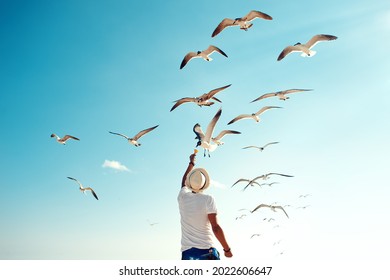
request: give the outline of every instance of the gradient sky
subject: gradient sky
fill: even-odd
[[[390,228],[388,199],[390,195],[388,180],[389,168],[390,81],[389,77],[390,3],[386,0],[363,1],[341,0],[318,2],[303,0],[293,1],[222,0],[214,1],[33,1],[1,0],[0,5],[0,122],[2,131],[0,156],[0,259],[77,259],[175,260],[180,258],[180,225],[177,198],[182,176],[196,143],[192,127],[196,122],[205,128],[218,109],[222,106],[222,115],[216,126],[216,132],[227,128],[240,131],[242,135],[229,135],[224,138],[225,144],[214,151],[208,159],[200,149],[196,166],[207,168],[212,179],[212,185],[208,192],[215,197],[219,211],[218,216],[236,260],[271,258],[325,260],[329,259],[388,260]],[[212,39],[210,34],[222,19],[245,16],[250,10],[258,10],[273,16],[273,21],[256,19],[252,28],[246,32],[230,27]],[[309,40],[314,34],[330,34],[338,36],[338,40],[316,44],[317,55],[305,59],[295,52],[278,62],[277,57],[285,46]],[[193,97],[228,84],[233,85],[218,94],[221,104],[200,108],[193,104],[183,104],[170,113],[174,100],[184,97]],[[275,177],[269,180],[280,182],[272,187],[242,189],[244,185],[230,186],[240,178],[252,178],[269,172],[291,174],[292,178]],[[179,71],[180,64],[186,52],[206,49],[212,43],[227,53],[228,59],[214,52],[211,63],[195,58]],[[272,98],[253,103],[249,102],[265,93],[292,88],[314,89],[309,92],[292,94],[287,102]],[[267,104],[284,108],[265,112],[260,123],[244,120],[228,126],[229,120],[242,113],[253,113]],[[261,203],[286,205],[290,220],[281,213],[263,209],[238,220],[243,208],[252,209]],[[132,136],[141,130],[155,125],[160,127],[140,139],[141,147],[130,146],[125,139],[108,133],[113,131]],[[68,176],[76,178],[96,191],[100,201],[80,192],[77,185]],[[71,134],[81,139],[61,146],[50,136],[51,132],[60,135]],[[280,142],[261,152],[241,149],[248,145],[262,145],[272,141]],[[261,233],[260,237],[249,238],[255,233]]]

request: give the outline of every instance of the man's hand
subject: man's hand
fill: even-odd
[[[190,163],[195,164],[196,158],[196,153],[194,153],[190,155],[189,160],[190,158]]]

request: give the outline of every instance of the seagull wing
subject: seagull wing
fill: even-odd
[[[243,149],[253,148],[260,149],[260,147],[256,146],[247,146],[242,148]]]
[[[267,93],[265,94],[264,94],[250,102],[251,103],[258,101],[262,99],[269,98],[267,97],[272,97],[276,95],[276,93]]]
[[[312,89],[287,89],[289,90],[280,91],[280,93],[285,94],[289,94],[299,92],[308,91],[312,91]]]
[[[84,189],[86,190],[90,190],[94,197],[98,200],[98,198],[96,194],[92,188],[88,187]]]
[[[238,116],[231,120],[228,124],[229,125],[239,120],[243,119],[252,118],[252,115],[250,114],[242,114]]]
[[[147,133],[148,133],[158,127],[158,125],[154,126],[150,128],[148,128],[144,130],[143,130],[136,134],[133,138],[134,140],[138,140],[141,137]]]
[[[66,135],[60,140],[65,141],[69,139],[80,140],[80,139],[70,135]]]
[[[273,106],[266,106],[262,108],[259,110],[259,111],[255,113],[255,115],[259,115],[266,111],[270,109],[277,108],[281,108],[283,107]]]
[[[313,36],[305,45],[310,49],[311,48],[319,42],[322,41],[328,41],[337,39],[337,37],[332,35],[321,34]]]
[[[247,21],[251,21],[255,19],[255,18],[259,18],[267,20],[272,20],[272,17],[267,14],[264,13],[259,11],[253,10],[252,9],[246,16],[242,18],[242,20]]]
[[[271,175],[277,175],[287,177],[295,177],[291,175],[282,174],[278,173],[269,173],[264,176],[267,177]]]
[[[244,187],[243,191],[244,191],[252,184],[256,184],[261,187],[261,185],[257,182],[254,180],[249,180],[247,185]]]
[[[259,175],[261,176],[258,176],[252,179],[251,181],[254,182],[259,179],[263,179],[267,176],[263,175]]]
[[[223,90],[231,86],[231,84],[230,84],[226,86],[225,86],[215,89],[214,89],[207,93],[202,95],[200,98],[209,99],[213,98],[215,100],[219,102],[221,102],[221,101],[214,97],[214,95]]]
[[[188,61],[195,57],[198,57],[198,54],[195,52],[189,52],[183,59],[181,63],[180,68],[181,70],[188,62]]]
[[[209,55],[214,52],[217,52],[221,54],[226,57],[228,57],[222,50],[215,46],[211,45],[207,48],[207,49],[203,51],[206,55]]]
[[[71,177],[67,177],[67,178],[75,181],[79,184],[80,188],[83,188],[82,184],[76,179]]]
[[[237,131],[231,130],[224,130],[222,131],[215,137],[214,138],[215,141],[213,142],[220,140],[227,134],[240,134],[242,133]]]
[[[232,187],[238,183],[241,182],[250,182],[250,180],[248,179],[244,179],[242,178],[238,180],[232,185]]]
[[[175,101],[173,102],[176,102],[173,107],[172,107],[170,111],[172,111],[179,106],[184,103],[189,102],[196,102],[196,99],[194,98],[186,97]]]
[[[221,115],[222,111],[222,109],[220,108],[209,124],[207,128],[206,133],[204,137],[204,141],[207,141],[205,142],[210,143],[211,138],[215,128],[215,126],[217,122]]]
[[[109,131],[109,133],[116,135],[122,136],[123,137],[129,140],[130,138],[127,136],[123,134],[118,133]]]
[[[280,142],[271,142],[267,143],[267,144],[263,146],[263,149],[268,146],[273,144],[277,144]]]
[[[272,206],[275,208],[281,209],[286,215],[288,217],[289,219],[289,217],[287,213],[282,206]]]
[[[203,131],[200,125],[198,123],[194,125],[193,130],[193,131],[196,135],[196,139],[201,140],[199,141],[203,141],[203,140],[205,136]]]
[[[235,21],[232,19],[226,18],[222,20],[213,32],[211,37],[214,37],[220,33],[224,28],[235,25]]]
[[[298,52],[301,50],[298,47],[294,46],[287,46],[287,47],[283,49],[283,50],[278,57],[277,60],[278,61],[282,60],[283,58],[292,52]]]
[[[265,204],[261,204],[259,205],[252,210],[251,213],[255,212],[257,210],[262,207],[269,207],[269,208],[272,206]]]

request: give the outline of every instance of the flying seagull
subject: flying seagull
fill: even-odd
[[[257,234],[252,234],[250,238],[252,239],[253,237],[257,236],[261,236],[261,234],[255,233]]]
[[[79,187],[80,191],[84,193],[85,195],[86,193],[86,191],[91,191],[91,192],[96,199],[98,200],[98,198],[96,194],[92,188],[88,187],[84,188],[80,182],[76,179],[71,177],[66,177],[69,179],[76,181],[79,185]]]
[[[223,19],[212,33],[212,37],[214,37],[220,33],[221,31],[227,27],[234,26],[240,26],[240,30],[241,29],[246,31],[254,25],[250,22],[254,20],[254,19],[259,18],[266,20],[272,20],[272,17],[267,14],[263,13],[259,11],[251,10],[246,16],[239,18],[233,19],[227,18]]]
[[[130,144],[132,144],[137,147],[141,145],[142,144],[138,142],[139,138],[153,130],[159,126],[157,124],[156,126],[143,130],[139,132],[133,137],[131,138],[125,135],[118,133],[109,131],[109,133],[121,136],[127,139]]]
[[[257,146],[248,146],[241,148],[244,149],[253,148],[257,149],[261,152],[268,146],[270,145],[277,144],[280,142],[270,142],[265,145],[261,147]]]
[[[232,187],[238,183],[241,182],[248,182],[248,183],[244,189],[242,190],[244,190],[249,186],[254,186],[254,184],[258,184],[256,185],[261,186],[259,183],[252,179],[253,180],[247,179],[242,178],[238,180],[232,185]]]
[[[186,55],[182,61],[181,66],[180,64],[180,69],[182,69],[191,59],[196,58],[202,58],[207,61],[211,61],[213,59],[209,56],[214,52],[217,52],[221,54],[226,57],[228,57],[222,50],[215,46],[211,45],[206,49],[206,50],[194,52],[190,52],[187,54]]]
[[[55,134],[53,132],[51,135],[52,138],[55,137],[57,142],[61,144],[65,145],[66,141],[70,139],[79,140],[80,140],[80,139],[70,135],[65,135],[65,136],[61,138]]]
[[[269,93],[264,94],[257,98],[252,101],[251,100],[251,104],[253,102],[259,101],[259,100],[271,97],[277,97],[281,100],[285,101],[286,100],[290,98],[287,96],[286,95],[288,94],[305,91],[312,91],[312,89],[289,89],[287,90],[280,91]]]
[[[204,106],[210,106],[214,104],[214,102],[210,101],[211,99],[221,103],[222,102],[213,95],[215,95],[219,92],[231,86],[231,84],[225,86],[209,91],[209,92],[197,97],[187,97],[174,101],[175,102],[176,102],[170,111],[172,111],[179,106],[184,103],[188,102],[192,102],[196,104],[201,107]]]
[[[251,213],[252,213],[259,209],[263,207],[267,207],[271,209],[272,211],[276,212],[276,209],[280,209],[285,213],[288,218],[289,218],[288,214],[287,213],[282,206],[276,205],[261,204],[259,205],[252,210]]]
[[[323,34],[319,34],[312,37],[307,43],[303,44],[299,42],[292,46],[291,45],[284,48],[277,59],[277,61],[279,61],[292,52],[302,52],[301,56],[305,57],[308,56],[314,56],[316,53],[316,51],[311,50],[312,47],[319,42],[323,41],[327,41],[336,40],[337,38],[336,36]]]
[[[224,130],[219,133],[216,137],[212,137],[212,136],[214,132],[215,126],[222,113],[222,109],[220,108],[207,127],[206,133],[204,133],[199,123],[195,124],[193,128],[193,132],[196,134],[196,138],[198,141],[196,147],[200,146],[204,148],[204,157],[206,154],[206,150],[208,153],[209,158],[210,156],[210,152],[214,151],[217,147],[218,146],[223,144],[224,143],[220,140],[227,134],[240,134],[240,132],[232,130]]]
[[[258,111],[258,112],[250,114],[242,114],[238,116],[231,120],[228,124],[229,125],[239,120],[244,119],[253,119],[257,122],[261,121],[260,120],[259,115],[270,109],[277,108],[281,108],[283,107],[273,106],[266,106],[262,108]]]
[[[244,191],[250,186],[254,186],[254,184],[256,184],[260,186],[260,187],[266,184],[260,184],[256,182],[257,180],[261,179],[265,180],[269,179],[269,176],[273,175],[277,175],[287,177],[294,177],[291,175],[289,175],[277,173],[269,173],[267,174],[261,175],[254,178],[250,180],[246,179],[240,179],[233,184],[232,187],[236,184],[243,181],[248,182],[248,184],[244,187],[243,191]],[[266,185],[272,186],[272,184],[278,183],[276,182],[272,183]]]

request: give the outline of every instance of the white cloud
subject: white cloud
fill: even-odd
[[[222,189],[225,189],[226,187],[224,184],[217,181],[211,179],[210,182],[210,186]]]
[[[110,168],[119,171],[126,171],[130,172],[130,171],[126,166],[121,164],[120,162],[116,161],[105,160],[102,166],[104,168]]]

